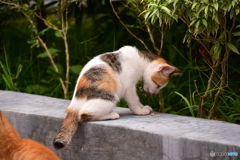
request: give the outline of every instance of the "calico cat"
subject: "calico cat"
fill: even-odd
[[[0,160],[60,160],[53,151],[52,151],[38,142],[28,139],[21,139],[18,133],[1,111],[0,112]]]
[[[151,53],[141,51],[134,47],[130,46],[125,46],[114,52],[105,53],[97,56],[88,62],[82,70],[78,78],[71,103],[66,110],[67,115],[59,132],[54,139],[53,144],[56,149],[62,149],[69,143],[78,125],[78,122],[103,120],[110,119],[119,119],[119,114],[111,110],[122,97],[126,100],[131,111],[138,115],[148,115],[153,109],[149,106],[145,106],[140,103],[136,91],[136,84],[142,76],[144,80],[144,90],[153,95],[158,93],[160,89],[166,86],[172,75],[175,75],[183,73],[179,69],[169,64],[166,60]]]

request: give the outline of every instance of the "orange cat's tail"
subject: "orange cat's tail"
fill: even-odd
[[[67,110],[67,115],[64,121],[63,122],[62,127],[61,127],[59,132],[56,136],[53,141],[53,146],[54,144],[55,149],[63,149],[71,140],[71,139],[75,132],[78,126],[79,119],[78,117],[78,113],[77,111]]]

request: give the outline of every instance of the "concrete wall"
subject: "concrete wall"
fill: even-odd
[[[115,108],[121,117],[117,120],[90,122],[85,122],[80,125],[70,144],[66,149],[58,151],[54,150],[52,143],[53,139],[57,133],[65,116],[64,110],[71,101],[35,95],[8,91],[0,91],[0,108],[19,132],[23,138],[30,138],[41,142],[54,151],[64,160],[205,160],[210,159],[231,160],[240,159],[240,126],[238,125],[225,122],[210,120],[160,113],[161,116],[141,116],[133,115],[129,109],[119,108]],[[239,156],[218,156],[210,157],[210,151],[219,152],[237,152]]]

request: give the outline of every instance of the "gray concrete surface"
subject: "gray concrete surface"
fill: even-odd
[[[53,139],[57,133],[65,116],[64,110],[71,101],[48,97],[8,91],[0,91],[0,109],[7,116],[23,138],[30,138],[41,142],[53,150],[64,160],[206,160],[210,159],[231,160],[240,159],[240,126],[238,125],[225,122],[203,119],[175,115],[159,113],[162,116],[141,116],[133,115],[129,109],[119,108],[115,109],[121,116],[119,120],[114,120],[91,122],[85,122],[80,125],[70,144],[66,149],[58,151],[54,150],[52,143]],[[239,156],[220,156],[210,157],[210,151],[219,152],[237,152]]]

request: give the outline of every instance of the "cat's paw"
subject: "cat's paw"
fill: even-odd
[[[111,112],[109,115],[109,119],[115,120],[113,119],[117,119],[121,116],[119,114],[115,112]]]
[[[101,116],[98,120],[112,120],[117,119],[121,116],[119,114],[115,112],[112,112],[106,115]]]
[[[147,106],[142,106],[142,107],[137,109],[137,110],[134,111],[135,114],[140,115],[147,115],[151,113],[152,112],[152,108],[151,107],[146,105]]]
[[[150,111],[149,112],[149,113],[153,111],[153,110],[150,106],[146,105],[146,106],[141,107],[144,108]]]

